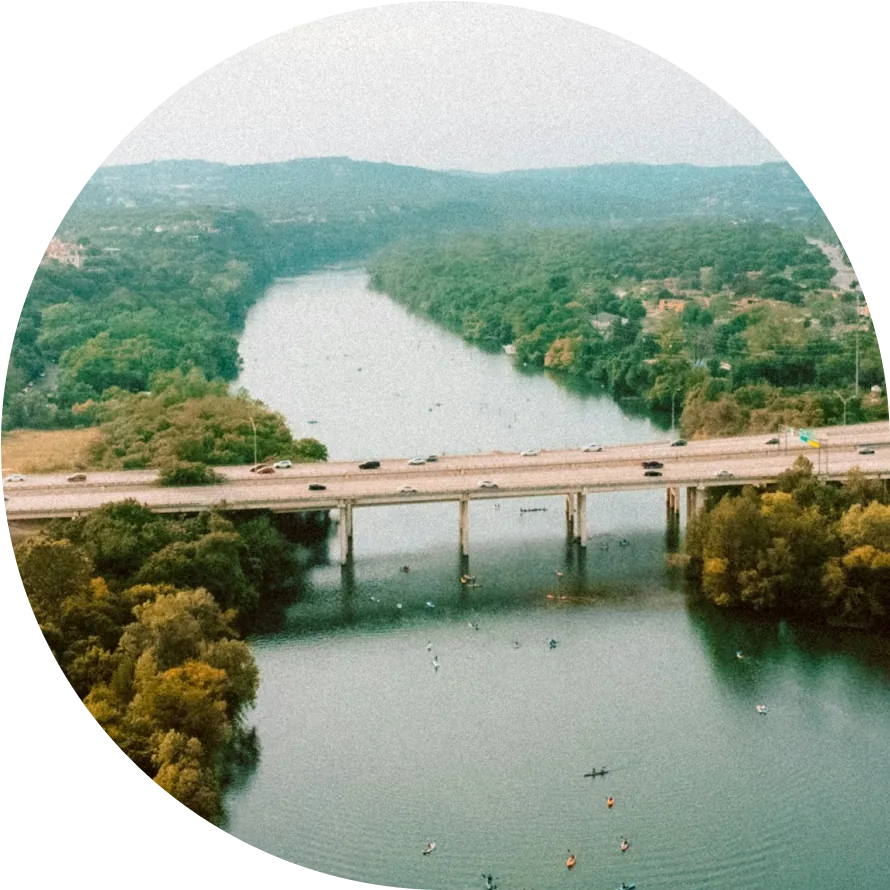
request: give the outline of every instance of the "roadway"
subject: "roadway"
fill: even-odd
[[[800,449],[754,453],[741,449],[735,453],[703,454],[688,447],[675,449],[669,446],[628,446],[635,459],[601,459],[605,453],[581,456],[571,451],[571,462],[545,461],[536,458],[508,459],[498,467],[486,461],[483,474],[476,465],[443,466],[443,462],[413,468],[397,461],[398,470],[331,473],[327,464],[311,464],[312,469],[324,471],[325,491],[308,491],[306,480],[321,474],[301,474],[234,480],[222,485],[176,488],[122,486],[113,491],[100,486],[68,485],[63,489],[17,488],[4,505],[8,521],[72,516],[109,502],[135,498],[157,512],[193,512],[218,504],[228,509],[331,510],[345,501],[357,506],[446,501],[561,495],[574,491],[599,492],[665,488],[680,486],[719,486],[769,483],[794,463]],[[876,448],[873,455],[861,455],[850,444],[821,453],[822,478],[841,479],[855,466],[873,478],[890,478],[890,448]],[[661,476],[647,477],[640,464],[642,459],[662,459]],[[818,451],[810,446],[805,452],[816,467]],[[484,478],[497,484],[497,489],[479,488]],[[416,492],[404,494],[398,489],[409,484]],[[723,470],[734,474],[730,479],[717,476]]]
[[[789,436],[777,434],[779,445],[765,445],[772,436],[767,433],[727,438],[694,440],[684,446],[672,447],[670,441],[604,446],[601,452],[583,452],[582,447],[542,451],[535,457],[521,457],[515,452],[439,455],[436,462],[413,467],[407,461],[414,455],[398,458],[380,459],[380,469],[358,470],[359,460],[298,464],[268,476],[251,473],[248,466],[215,467],[216,471],[230,484],[262,486],[264,490],[280,485],[290,486],[299,482],[345,482],[349,479],[364,480],[371,476],[403,479],[406,485],[433,477],[446,478],[455,472],[475,472],[486,478],[494,473],[525,474],[532,464],[538,471],[547,468],[564,468],[576,470],[609,466],[630,468],[644,460],[693,462],[749,456],[761,458],[774,454],[805,455],[816,462],[817,449]],[[57,493],[74,488],[111,492],[122,489],[133,490],[132,496],[141,498],[158,481],[158,470],[151,469],[88,472],[86,482],[75,483],[67,482],[68,473],[29,475],[21,482],[3,482],[3,494],[8,497],[22,494]],[[890,448],[890,421],[843,427],[832,427],[812,430],[820,441],[822,454],[855,453],[859,445],[872,444],[878,452]],[[380,456],[370,455],[365,459],[374,459]]]

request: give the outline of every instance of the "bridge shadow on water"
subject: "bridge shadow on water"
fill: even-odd
[[[667,591],[674,599],[682,590],[682,577],[668,565],[664,531],[622,534],[608,533],[591,536],[585,549],[565,536],[538,541],[481,542],[468,559],[453,546],[442,546],[404,555],[382,553],[351,557],[343,567],[320,547],[313,552],[317,561],[306,571],[299,600],[264,616],[261,634],[264,642],[319,634],[360,633],[388,633],[402,628],[460,620],[474,625],[495,614],[536,609],[567,609],[633,603],[664,596]]]

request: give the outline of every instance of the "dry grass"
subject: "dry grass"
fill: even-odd
[[[4,434],[0,443],[0,455],[2,459],[2,472],[4,476],[10,473],[35,473],[91,469],[89,458],[89,447],[100,439],[99,429],[94,427],[84,429],[39,431],[35,430],[17,430]]]

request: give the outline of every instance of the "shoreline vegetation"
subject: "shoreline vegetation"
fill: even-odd
[[[254,704],[259,678],[254,656],[240,635],[299,595],[303,563],[296,541],[324,539],[328,527],[316,517],[299,520],[264,513],[228,517],[216,511],[187,518],[158,515],[132,500],[104,506],[81,518],[51,521],[40,534],[23,541],[14,551],[23,583],[46,642],[73,688],[105,731],[146,774],[194,812],[216,823],[222,818],[222,794],[233,767],[249,769],[259,756],[258,740],[245,723],[245,712]]]
[[[370,264],[371,286],[484,349],[507,349],[522,366],[547,370],[564,378],[599,384],[616,398],[642,398],[651,410],[667,415],[687,438],[702,438],[888,418],[883,368],[873,326],[856,291],[832,287],[833,270],[825,254],[800,232],[761,222],[687,222],[620,230],[536,232],[445,240],[392,247]],[[857,378],[861,393],[852,392]]]
[[[711,508],[692,519],[686,541],[687,573],[705,600],[719,607],[790,616],[805,622],[881,631],[885,636],[890,628],[890,502],[884,483],[866,478],[857,469],[850,472],[844,484],[824,483],[814,475],[812,462],[799,456],[792,467],[780,476],[774,491],[747,487],[724,494]]]
[[[326,460],[326,448],[315,439],[294,439],[283,417],[243,392],[229,391],[239,372],[238,340],[247,312],[274,280],[336,263],[369,263],[372,284],[486,350],[512,346],[521,364],[603,386],[617,398],[638,398],[692,435],[721,435],[788,425],[824,425],[887,417],[883,370],[874,333],[855,284],[835,289],[828,259],[807,237],[839,244],[818,205],[787,163],[741,168],[627,165],[472,176],[330,158],[243,167],[187,161],[98,169],[63,221],[34,277],[15,335],[3,399],[3,458],[6,471],[158,467],[171,481],[212,481],[213,466],[271,459]],[[222,819],[221,792],[234,763],[249,764],[259,750],[243,719],[260,682],[253,656],[239,636],[267,611],[300,594],[301,563],[295,541],[327,534],[325,523],[266,516],[158,517],[136,502],[123,502],[66,522],[52,522],[14,549],[26,591],[51,651],[90,712],[135,763],[176,798],[212,822]],[[712,603],[745,608],[791,609],[806,578],[807,608],[844,622],[886,627],[887,506],[881,494],[853,476],[846,490],[818,486],[801,465],[786,490],[724,499],[692,530],[689,563]],[[861,396],[851,393],[856,349]],[[750,520],[748,537],[730,533]]]

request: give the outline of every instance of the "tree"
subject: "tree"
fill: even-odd
[[[62,605],[66,599],[82,593],[89,588],[92,567],[86,555],[68,540],[53,541],[43,537],[29,538],[15,553],[19,570],[25,589],[39,622],[58,623]]]

